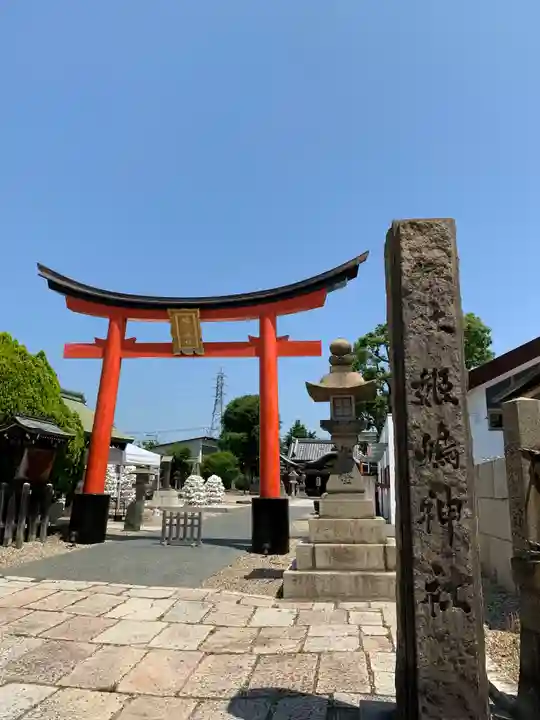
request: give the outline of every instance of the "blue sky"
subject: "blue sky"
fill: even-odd
[[[329,410],[308,400],[303,381],[318,378],[327,368],[326,347],[336,335],[354,339],[385,319],[383,248],[386,229],[394,218],[452,216],[457,220],[464,310],[478,313],[492,328],[498,354],[539,335],[539,232],[536,214],[540,195],[538,125],[538,3],[489,1],[260,0],[29,0],[25,2],[0,2],[0,79],[2,94],[0,145],[0,235],[4,260],[0,288],[1,326],[34,351],[44,348],[64,386],[83,391],[93,404],[101,371],[98,362],[62,360],[63,342],[88,341],[106,332],[105,321],[71,314],[35,273],[38,261],[89,284],[129,292],[181,296],[235,293],[289,283],[329,269],[368,249],[371,255],[355,282],[328,297],[326,308],[280,320],[279,331],[297,339],[322,339],[326,350],[322,358],[280,360],[280,413],[286,427],[298,416],[314,429]],[[163,440],[197,433],[210,422],[215,375],[222,366],[226,374],[226,399],[259,390],[256,360],[136,360],[123,363],[116,422],[125,430],[147,431],[198,428],[193,432],[161,433]],[[258,330],[250,323],[204,325],[205,340],[242,339]],[[168,326],[131,324],[129,334],[141,340],[168,340]]]

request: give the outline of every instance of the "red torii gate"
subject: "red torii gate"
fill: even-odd
[[[179,298],[134,295],[100,289],[74,281],[38,263],[38,274],[47,281],[49,288],[65,297],[67,308],[74,312],[108,319],[107,339],[96,338],[93,343],[70,343],[65,345],[63,357],[78,359],[102,359],[102,369],[83,492],[76,496],[72,513],[72,528],[78,532],[79,542],[101,542],[105,537],[108,513],[108,496],[104,495],[105,479],[122,360],[133,358],[211,357],[216,358],[235,358],[258,357],[260,370],[260,499],[253,503],[254,550],[284,552],[288,550],[288,507],[286,499],[280,498],[279,427],[277,357],[321,356],[321,341],[293,341],[287,336],[277,337],[277,317],[323,307],[328,293],[344,286],[357,276],[359,267],[369,257],[367,252],[342,265],[304,281],[274,289],[219,297]],[[250,320],[259,319],[259,335],[242,342],[203,342],[200,323]],[[170,323],[173,343],[140,343],[134,338],[125,337],[128,320]]]

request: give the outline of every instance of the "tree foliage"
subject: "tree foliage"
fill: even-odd
[[[353,368],[361,373],[365,380],[375,380],[377,385],[377,396],[374,401],[360,404],[359,411],[366,420],[368,426],[374,426],[380,433],[389,410],[390,398],[389,394],[390,390],[389,343],[388,328],[386,323],[377,325],[373,330],[360,337],[354,345],[355,360]],[[464,315],[464,348],[466,369],[471,369],[491,360],[495,356],[491,347],[492,343],[491,329],[485,325],[479,317],[472,313]]]
[[[7,333],[0,333],[0,418],[7,418],[18,414],[51,421],[63,430],[74,433],[74,437],[68,442],[66,449],[58,452],[51,476],[51,481],[60,489],[67,491],[75,485],[82,475],[85,440],[82,424],[77,414],[72,412],[62,400],[59,381],[42,350],[34,355]]]
[[[293,438],[316,438],[316,433],[313,431],[309,431],[305,425],[298,419],[297,419],[288,431],[284,438],[283,445],[285,450],[288,450],[292,442]]]
[[[206,456],[201,465],[201,475],[206,479],[215,474],[220,477],[226,489],[230,489],[240,474],[238,459],[231,451],[219,451]]]
[[[237,457],[242,472],[251,476],[257,474],[259,459],[259,410],[260,404],[258,395],[245,395],[233,399],[227,406],[223,413],[222,420],[222,431],[219,444],[221,450],[230,452]]]
[[[180,443],[173,446],[166,453],[173,458],[171,465],[171,477],[174,481],[176,487],[180,487],[190,474],[192,470],[192,463],[190,462],[191,454],[189,447]]]

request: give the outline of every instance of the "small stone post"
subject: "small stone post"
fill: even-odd
[[[518,692],[518,706],[522,720],[534,720],[540,717],[540,400],[521,398],[503,404],[503,419],[506,467],[513,547],[512,565],[514,580],[519,591],[520,601],[520,668]]]
[[[466,377],[463,346],[463,329],[454,220],[406,220],[393,223],[386,240],[386,269],[392,384],[392,408],[395,432],[396,481],[397,609],[398,619],[396,685],[398,718],[409,720],[487,720],[489,716],[483,628],[483,616],[469,425],[466,404]]]

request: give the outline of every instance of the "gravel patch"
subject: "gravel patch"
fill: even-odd
[[[298,539],[290,539],[290,552],[286,555],[278,555],[264,556],[246,552],[230,565],[206,579],[201,586],[205,588],[216,588],[221,590],[234,591],[254,595],[264,595],[275,597],[279,594],[282,586],[283,571],[290,567],[295,555]]]
[[[77,546],[64,542],[59,535],[50,535],[44,544],[38,541],[24,543],[22,548],[17,549],[15,546],[4,547],[0,547],[0,569],[18,566],[34,561],[73,551]]]
[[[519,611],[519,599],[516,594],[511,593],[498,586],[492,581],[488,579],[483,579],[486,651],[491,658],[498,666],[501,672],[509,679],[517,683],[519,679],[520,628]]]

